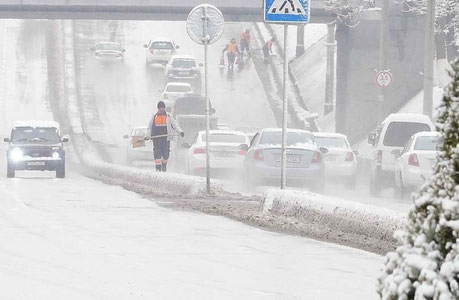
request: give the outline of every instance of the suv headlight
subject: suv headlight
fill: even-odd
[[[23,157],[23,153],[21,149],[19,148],[13,148],[10,153],[10,158],[14,161],[18,161],[22,159]]]
[[[52,158],[55,159],[60,159],[61,157],[60,153],[56,151],[52,153]]]

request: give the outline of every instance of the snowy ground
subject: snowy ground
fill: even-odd
[[[5,154],[0,156],[0,276],[1,285],[0,299],[181,299],[300,299],[376,299],[375,277],[382,262],[382,257],[358,250],[265,231],[223,218],[161,208],[155,202],[128,191],[85,178],[75,172],[71,164],[66,180],[54,179],[54,172],[18,172],[18,179],[5,179]],[[0,40],[9,42],[12,46],[2,48],[1,55],[3,86],[0,93],[0,107],[8,109],[0,114],[1,135],[8,132],[14,119],[52,119],[46,95],[46,64],[43,38],[32,39],[43,34],[40,22],[30,21],[2,21],[0,25]],[[25,40],[33,45],[15,47],[15,40]],[[4,153],[6,145],[0,145],[0,153]],[[24,73],[19,65],[29,69]]]

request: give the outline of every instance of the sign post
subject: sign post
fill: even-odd
[[[287,128],[288,112],[287,85],[288,63],[287,53],[288,41],[288,24],[293,24],[297,25],[301,24],[305,24],[309,22],[310,14],[310,0],[264,0],[264,21],[268,23],[284,24],[284,46],[283,69],[283,115],[282,138],[281,176],[281,183],[280,185],[281,189],[285,189],[286,185],[287,143]]]
[[[206,100],[206,178],[207,194],[210,194],[210,166],[209,143],[210,117],[210,103],[208,95],[208,45],[213,44],[221,38],[224,30],[224,19],[222,13],[215,6],[207,4],[201,4],[192,9],[188,16],[186,26],[189,37],[195,42],[201,45],[204,45],[204,63],[205,67],[204,76],[205,77],[204,84],[204,96]]]

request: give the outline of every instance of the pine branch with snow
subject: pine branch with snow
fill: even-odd
[[[360,16],[363,11],[371,7],[374,7],[374,0],[325,0],[326,4],[326,9],[331,11],[335,13],[339,19],[349,26],[354,26],[358,24],[360,20]]]
[[[384,267],[378,279],[377,291],[383,300],[425,299],[436,299],[440,300],[459,299],[459,172],[459,58],[452,66],[450,74],[452,81],[448,87],[439,110],[439,116],[437,122],[437,128],[442,137],[438,147],[438,153],[433,177],[413,197],[414,205],[409,214],[406,229],[395,234],[399,244],[395,252],[391,252],[386,255]]]

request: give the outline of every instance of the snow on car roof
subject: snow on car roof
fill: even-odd
[[[39,127],[46,128],[56,128],[59,130],[60,127],[58,122],[52,121],[43,121],[33,120],[29,120],[27,121],[18,121],[14,122],[13,127],[13,128],[20,127],[30,127],[35,128]]]
[[[175,55],[171,57],[171,60],[196,60],[196,58],[190,55]]]
[[[420,137],[433,137],[440,136],[440,132],[432,131],[422,131],[424,132],[419,132],[413,135],[415,138]]]
[[[427,115],[419,114],[401,113],[397,113],[395,114],[391,114],[382,122],[384,123],[393,121],[406,122],[413,122],[432,123],[430,119]]]
[[[155,37],[150,40],[153,42],[169,42],[173,43],[173,42],[170,38],[160,37]]]
[[[232,130],[211,130],[210,129],[209,134],[227,134],[236,135],[247,136],[244,132]],[[205,131],[200,131],[199,134],[204,134],[207,132]]]
[[[266,128],[261,130],[263,131],[261,132],[265,133],[278,132],[282,132],[282,128]],[[301,129],[297,129],[289,128],[288,127],[287,132],[305,133],[310,133],[312,132],[305,130]]]
[[[136,127],[133,127],[133,130],[143,129],[141,130],[145,129],[148,129],[148,127],[144,126],[140,126]]]
[[[180,86],[191,87],[191,84],[190,83],[182,82],[170,82],[166,84],[166,88],[168,86]]]
[[[315,132],[312,134],[316,137],[321,137],[328,138],[326,137],[333,138],[338,138],[347,139],[347,136],[343,134],[338,133],[324,132]]]
[[[97,42],[96,45],[101,44],[107,44],[116,45],[120,46],[122,44],[115,42],[111,42],[103,41],[99,41],[101,42]]]

